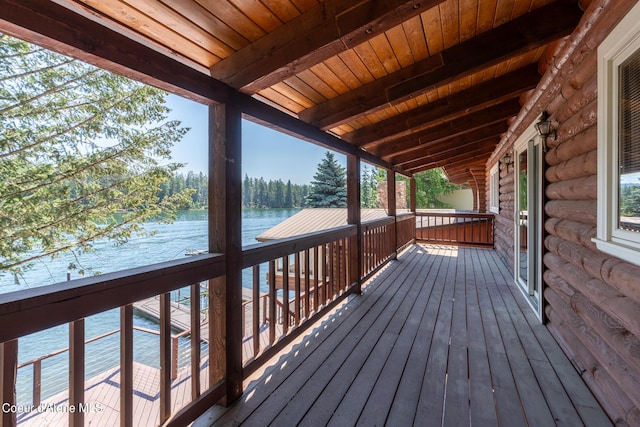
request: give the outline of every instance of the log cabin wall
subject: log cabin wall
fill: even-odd
[[[499,171],[499,212],[495,217],[495,228],[494,247],[500,257],[508,268],[513,272],[514,248],[514,236],[513,232],[514,226],[514,182],[513,165],[508,165],[500,160]]]
[[[556,67],[543,78],[544,88],[539,88],[526,105],[521,124],[504,138],[488,164],[488,168],[510,151],[515,141],[527,125],[536,119],[543,110],[549,111],[558,140],[549,140],[549,149],[545,157],[546,196],[545,200],[544,281],[544,310],[547,326],[572,361],[613,421],[622,425],[640,425],[640,268],[597,250],[591,239],[596,236],[597,214],[597,47],[636,2],[625,0],[616,1],[594,0],[588,6],[583,21],[572,35],[558,50],[548,67]],[[513,247],[514,183],[513,166],[500,162],[500,213],[496,215],[495,248],[508,266],[513,269]]]

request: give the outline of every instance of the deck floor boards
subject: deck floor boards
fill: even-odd
[[[606,425],[610,422],[545,327],[541,325],[513,282],[512,276],[492,250],[424,245],[413,245],[367,284],[362,295],[352,297],[331,316],[322,320],[288,353],[280,355],[262,375],[250,381],[242,398],[229,408],[214,407],[194,423],[195,427],[218,425],[403,425],[481,425],[538,426],[561,425]]]

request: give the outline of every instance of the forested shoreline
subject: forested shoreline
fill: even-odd
[[[293,184],[289,179],[286,183],[279,179],[267,181],[263,178],[251,178],[246,174],[243,184],[243,207],[250,208],[301,208],[306,206],[306,198],[309,193],[310,185],[305,185]],[[177,173],[162,184],[159,196],[160,200],[185,190],[192,190],[190,202],[186,208],[193,209],[207,208],[208,198],[208,176],[201,172],[197,173],[190,171],[186,173]]]

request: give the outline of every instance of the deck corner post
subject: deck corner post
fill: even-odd
[[[223,308],[215,301],[210,302],[210,331],[224,334],[210,341],[210,360],[222,362],[222,368],[226,385],[224,404],[228,405],[237,400],[243,392],[242,353],[242,236],[241,227],[242,199],[241,122],[242,112],[234,102],[210,106],[209,115],[209,253],[225,253],[225,275],[218,280],[213,279],[211,297],[225,303]],[[210,369],[215,370],[213,364]]]
[[[395,171],[391,170],[387,170],[387,196],[388,200],[387,204],[388,208],[388,215],[394,217],[394,221],[390,238],[392,247],[391,259],[396,259],[397,257],[398,242],[397,239],[397,221],[396,198],[396,180]]]
[[[76,409],[69,412],[69,426],[80,426],[84,425],[84,412],[78,409],[80,405],[84,404],[85,359],[85,323],[83,318],[69,323],[69,405]]]
[[[362,262],[362,258],[360,255],[362,251],[361,220],[361,191],[360,168],[360,157],[357,155],[347,155],[347,220],[348,224],[356,225],[357,230],[356,235],[351,237],[349,241],[349,285],[356,283],[355,293],[361,294]]]
[[[0,371],[2,374],[0,377],[0,404],[7,405],[16,405],[16,387],[18,356],[18,339],[0,343]],[[11,426],[15,426],[17,422],[17,416],[15,411],[2,411],[0,414],[0,427]]]

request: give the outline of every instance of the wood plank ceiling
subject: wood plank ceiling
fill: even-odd
[[[519,111],[527,93],[537,85],[545,66],[561,39],[572,32],[583,14],[577,1],[560,0],[161,0],[56,0],[59,4],[104,23],[117,31],[211,76],[246,94],[256,97],[381,158],[409,173],[443,166],[452,181],[462,183],[473,179],[472,172],[482,168],[512,119]]]

